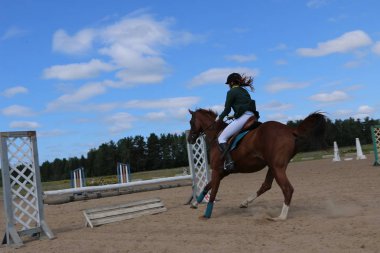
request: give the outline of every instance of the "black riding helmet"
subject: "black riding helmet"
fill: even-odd
[[[226,84],[231,84],[232,82],[239,83],[241,82],[242,78],[240,74],[238,73],[231,73],[227,78]]]

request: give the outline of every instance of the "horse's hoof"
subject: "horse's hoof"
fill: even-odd
[[[190,206],[190,208],[195,209],[199,208],[198,207],[198,205],[193,203],[191,203]]]
[[[205,221],[206,221],[210,218],[208,218],[203,215],[198,217],[200,218],[198,219]]]
[[[240,204],[239,208],[240,207],[241,208],[248,208],[248,204],[242,204],[244,203]]]

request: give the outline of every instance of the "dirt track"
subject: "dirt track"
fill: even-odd
[[[47,222],[57,238],[53,240],[29,241],[20,249],[1,247],[0,252],[68,252],[72,253],[81,252],[176,252],[186,253],[201,252],[329,252],[380,252],[380,167],[372,167],[373,157],[368,157],[368,160],[333,162],[329,159],[291,163],[288,169],[288,176],[295,189],[288,220],[284,222],[271,222],[266,217],[279,215],[284,197],[275,182],[271,190],[260,197],[246,209],[239,209],[240,202],[258,189],[264,178],[266,170],[253,174],[239,174],[229,176],[222,182],[218,196],[220,200],[215,204],[213,216],[209,221],[202,221],[197,218],[204,212],[204,204],[196,211],[183,204],[191,194],[191,186],[131,194],[59,205],[45,205],[45,214]],[[157,215],[153,215],[101,226],[93,229],[84,227],[85,220],[81,210],[108,205],[113,205],[160,196],[169,211]],[[5,232],[3,201],[0,205],[0,232]]]

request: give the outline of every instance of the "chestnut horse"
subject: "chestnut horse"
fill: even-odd
[[[326,117],[322,114],[317,112],[311,114],[303,120],[297,128],[293,128],[284,124],[274,121],[263,122],[258,128],[249,132],[240,142],[238,148],[231,151],[231,156],[235,163],[235,168],[233,173],[250,173],[259,171],[268,165],[268,170],[264,182],[257,192],[242,203],[240,207],[248,207],[249,203],[271,188],[274,178],[284,194],[284,201],[282,210],[280,215],[270,220],[286,220],[292,196],[294,190],[286,175],[286,169],[291,159],[306,145],[322,144],[324,138],[326,126]],[[220,121],[215,121],[217,114],[210,110],[199,109],[195,111],[189,110],[191,117],[190,123],[191,127],[188,139],[189,144],[194,144],[197,138],[203,133],[210,147],[210,164],[212,171],[211,179],[197,198],[197,203],[193,204],[194,209],[198,203],[201,203],[206,194],[211,190],[210,198],[203,218],[210,218],[212,213],[213,206],[221,180],[229,174],[224,171],[224,162],[223,155],[218,147],[217,138],[219,133],[226,127],[227,123]]]

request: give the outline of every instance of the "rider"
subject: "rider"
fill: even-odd
[[[234,112],[234,116],[235,120],[228,125],[222,132],[218,138],[218,142],[221,152],[226,155],[225,166],[225,170],[229,172],[234,171],[234,163],[228,150],[227,140],[233,135],[242,129],[247,120],[256,113],[255,103],[251,98],[248,92],[244,87],[248,86],[253,91],[254,89],[252,84],[253,80],[252,77],[247,76],[243,75],[243,76],[238,73],[231,73],[227,78],[226,84],[229,84],[230,89],[227,93],[224,110],[216,119],[216,121],[224,119],[230,112],[232,107]]]

